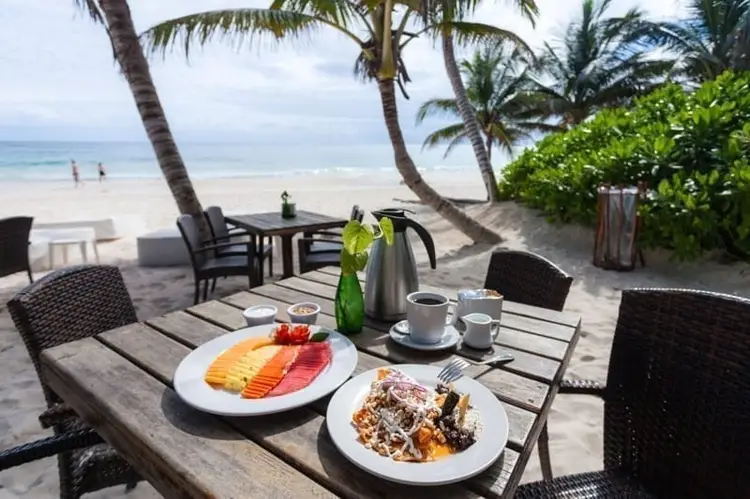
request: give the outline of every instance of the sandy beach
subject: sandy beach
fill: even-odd
[[[566,376],[605,381],[609,354],[622,289],[637,287],[687,287],[750,296],[750,266],[743,264],[722,264],[715,257],[688,264],[671,263],[664,252],[646,252],[647,267],[630,272],[603,271],[590,265],[593,233],[581,227],[549,225],[541,215],[511,202],[496,206],[474,205],[467,211],[496,230],[506,239],[502,247],[534,251],[552,260],[575,278],[565,309],[583,317],[582,335]],[[70,182],[0,183],[0,218],[21,215],[33,216],[39,223],[110,217],[128,220],[129,233],[119,240],[98,246],[102,262],[120,266],[141,320],[192,305],[192,274],[189,268],[141,269],[136,264],[136,235],[172,225],[178,212],[166,185],[162,179],[143,180],[110,180],[101,185],[91,181],[77,190]],[[346,217],[355,202],[367,210],[389,206],[407,206],[434,236],[439,256],[437,270],[429,270],[424,252],[418,251],[421,282],[449,288],[458,288],[482,285],[492,246],[475,245],[436,215],[418,204],[402,204],[393,199],[415,199],[397,176],[376,175],[371,177],[308,175],[285,178],[250,178],[199,180],[194,183],[203,206],[221,205],[226,213],[247,213],[278,210],[282,190],[288,190],[300,209]],[[4,366],[5,381],[0,387],[0,448],[4,449],[47,435],[39,426],[37,417],[45,406],[35,371],[4,304],[28,282],[23,274],[0,279],[0,365]],[[599,469],[602,464],[602,405],[592,398],[567,396],[557,398],[549,422],[553,470],[556,475]],[[51,458],[0,473],[0,499],[22,497],[43,499],[58,497],[56,460]],[[470,169],[465,172],[430,172],[426,179],[444,195],[463,198],[485,198],[478,172]],[[244,278],[221,280],[214,297],[229,295],[247,286]],[[531,456],[523,481],[541,479],[537,455]],[[143,483],[127,496],[131,498],[160,497],[148,484]],[[124,487],[100,492],[87,497],[114,498],[124,496]],[[78,253],[71,251],[73,264]]]

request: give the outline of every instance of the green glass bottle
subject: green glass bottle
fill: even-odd
[[[364,299],[361,285],[356,273],[347,274],[341,273],[338,283],[335,298],[335,314],[337,326],[337,331],[345,335],[353,334],[361,332],[364,321]]]

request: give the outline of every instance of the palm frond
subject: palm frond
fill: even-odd
[[[167,50],[179,45],[188,57],[194,43],[202,46],[216,38],[239,47],[245,44],[253,45],[266,40],[277,43],[283,40],[296,40],[313,32],[320,27],[327,25],[343,33],[360,45],[364,43],[346,28],[326,19],[303,13],[270,9],[238,9],[205,12],[186,16],[166,21],[150,28],[141,35],[145,48],[152,53],[160,52],[164,55]]]
[[[85,12],[93,21],[99,24],[105,24],[102,12],[97,4],[96,0],[73,0],[76,7],[81,10]]]
[[[466,134],[463,122],[444,127],[429,134],[423,143],[423,149],[428,148],[432,148],[447,142],[451,143],[455,147],[460,141],[465,139]],[[445,152],[446,157],[452,147],[452,146],[449,146],[449,150]]]
[[[438,37],[443,33],[449,33],[453,38],[455,43],[460,46],[466,46],[476,44],[501,44],[506,42],[510,42],[514,44],[522,51],[533,56],[533,52],[525,41],[519,36],[512,31],[481,23],[458,21],[443,21],[428,26],[423,31],[432,36]]]
[[[432,99],[425,102],[420,106],[416,115],[416,123],[419,124],[423,122],[428,116],[438,116],[442,115],[459,116],[459,114],[456,100],[454,99]]]

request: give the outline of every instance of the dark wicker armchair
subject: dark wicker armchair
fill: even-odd
[[[304,233],[302,238],[297,239],[298,249],[299,266],[301,273],[312,271],[328,266],[336,266],[340,265],[340,253],[343,246],[342,239],[342,229],[331,229],[331,230],[311,232]],[[364,216],[364,210],[361,210],[358,205],[353,205],[350,220],[362,221]]]
[[[567,274],[551,261],[531,252],[511,250],[496,250],[492,255],[486,276],[484,288],[493,289],[501,293],[506,300],[561,311],[567,298],[573,278]]]
[[[532,483],[519,488],[515,497],[522,499],[543,498],[613,498],[746,499],[750,497],[750,340],[750,300],[727,295],[688,290],[634,289],[623,292],[613,344],[606,386],[590,381],[565,381],[559,393],[590,394],[604,399],[604,471],[557,478],[551,481]]]
[[[57,454],[60,480],[60,497],[64,499],[76,499],[85,493],[125,483],[130,490],[141,479],[127,462],[122,458],[92,430],[46,385],[40,370],[40,354],[45,349],[98,334],[137,321],[135,310],[120,273],[116,267],[83,265],[59,270],[51,273],[27,287],[10,300],[8,307],[16,327],[21,335],[39,377],[48,408],[39,418],[43,428],[53,427],[55,436],[0,453],[0,470]]]
[[[573,278],[552,262],[534,253],[514,250],[496,250],[492,254],[486,276],[484,287],[500,292],[507,300],[539,307],[561,311],[567,298]],[[539,457],[544,478],[548,480],[552,478],[551,464],[549,452],[549,439],[547,425],[545,424],[540,434],[538,442]]]
[[[30,282],[33,282],[33,278],[28,257],[29,237],[33,221],[32,217],[13,217],[0,220],[0,277],[4,277],[19,272],[26,271]]]
[[[247,251],[247,247],[246,243],[232,239],[233,237],[246,236],[253,239],[256,248],[258,252],[259,263],[263,260],[267,258],[269,267],[268,273],[269,277],[273,277],[273,254],[272,237],[268,235],[268,244],[262,244],[262,241],[258,241],[255,235],[239,227],[229,227],[221,208],[217,206],[209,206],[204,212],[209,228],[214,239],[212,243],[221,244],[235,241],[235,245],[220,249],[216,251],[217,256],[232,256],[243,255]]]

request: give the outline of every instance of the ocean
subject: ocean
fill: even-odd
[[[357,145],[300,145],[203,144],[177,143],[192,178],[220,178],[335,173],[354,176],[395,173],[391,144]],[[84,179],[97,177],[97,162],[103,162],[109,178],[131,179],[160,177],[161,173],[149,143],[103,142],[0,142],[0,181],[28,181],[67,180],[71,178],[70,161],[75,160]],[[476,167],[471,151],[468,147],[456,148],[448,158],[442,159],[444,149],[422,150],[420,145],[412,145],[408,148],[420,170],[459,170]]]

